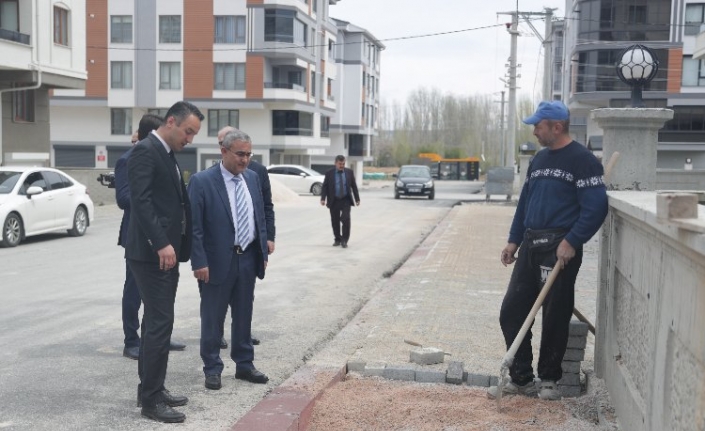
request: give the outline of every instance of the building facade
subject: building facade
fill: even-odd
[[[85,55],[86,50],[85,27],[85,1],[71,0],[54,1],[50,0],[0,0],[0,91],[0,165],[50,165],[50,111],[49,104],[50,92],[55,89],[84,88],[86,80]]]
[[[86,0],[88,42],[86,54],[89,77],[85,90],[55,92],[51,102],[52,114],[61,121],[52,122],[51,139],[55,166],[112,168],[119,156],[130,147],[130,136],[144,113],[164,114],[175,101],[187,100],[199,107],[206,117],[194,142],[178,155],[181,167],[192,173],[206,168],[221,159],[216,139],[218,130],[227,125],[240,128],[252,137],[254,157],[264,164],[299,164],[310,167],[317,157],[326,157],[333,142],[347,142],[346,127],[332,129],[337,113],[347,107],[337,96],[345,84],[339,75],[344,51],[337,40],[342,29],[329,16],[330,9],[339,0],[158,0],[146,2],[139,0]],[[359,160],[368,156],[368,149]]]
[[[561,41],[562,52],[554,48],[554,55],[562,54],[562,59],[554,62],[554,67],[561,73],[554,73],[554,97],[564,100],[571,108],[571,131],[577,139],[595,149],[601,149],[602,130],[590,118],[590,110],[597,108],[630,106],[630,89],[617,78],[615,67],[623,50],[634,44],[642,44],[653,50],[659,59],[659,69],[655,78],[644,88],[643,97],[647,107],[668,108],[674,110],[674,116],[659,133],[657,168],[683,169],[689,160],[694,169],[705,169],[705,69],[702,61],[693,58],[696,37],[705,19],[705,4],[692,0],[567,0],[565,21],[554,29],[554,38]]]

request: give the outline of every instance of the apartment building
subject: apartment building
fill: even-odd
[[[602,130],[590,119],[589,110],[604,107],[627,107],[630,102],[630,89],[618,79],[615,69],[619,54],[626,48],[634,44],[642,44],[653,50],[659,59],[659,70],[654,80],[645,87],[643,94],[645,106],[674,109],[674,116],[659,133],[657,168],[683,169],[688,159],[694,169],[705,169],[705,65],[702,60],[693,59],[696,38],[705,19],[705,3],[689,0],[566,0],[565,21],[554,29],[554,38],[561,41],[561,51],[554,49],[554,55],[562,55],[562,60],[554,60],[554,66],[559,73],[554,73],[554,97],[564,100],[571,108],[571,131],[578,140],[596,149],[602,149]]]
[[[339,111],[346,111],[342,86],[348,85],[338,73],[345,66],[341,56],[345,51],[337,40],[341,31],[329,14],[335,0],[86,0],[88,43],[86,57],[89,76],[85,90],[55,92],[51,102],[52,114],[61,121],[52,122],[52,145],[56,166],[110,168],[130,145],[130,136],[144,113],[163,114],[177,100],[187,100],[199,107],[206,117],[194,142],[177,156],[184,171],[194,172],[207,168],[220,159],[216,132],[225,125],[236,126],[251,135],[256,159],[265,164],[299,164],[310,167],[316,157],[326,157],[332,142],[348,142],[349,125],[333,121]],[[369,148],[356,158],[362,160],[369,156]],[[341,125],[332,131],[331,124]]]
[[[0,165],[50,165],[50,121],[49,96],[52,89],[84,88],[87,76],[85,66],[85,1],[71,0],[54,1],[50,0],[0,0],[0,91]]]

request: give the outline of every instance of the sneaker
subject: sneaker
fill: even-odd
[[[539,383],[539,391],[538,395],[540,399],[547,400],[560,400],[562,397],[557,385],[555,381],[546,380]]]
[[[524,385],[518,385],[510,381],[504,387],[502,391],[502,396],[511,395],[522,395],[530,397],[535,397],[537,393],[536,384],[532,381]],[[491,386],[487,391],[487,397],[491,399],[496,399],[499,392],[499,386]]]

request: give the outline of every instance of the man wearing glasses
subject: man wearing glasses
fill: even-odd
[[[257,174],[247,169],[252,153],[251,138],[237,129],[225,134],[220,147],[222,162],[191,177],[187,191],[191,202],[193,225],[193,241],[191,260],[194,276],[198,281],[201,294],[201,333],[200,352],[204,365],[205,387],[214,390],[221,389],[221,376],[224,366],[220,356],[220,343],[228,305],[232,308],[231,337],[231,358],[236,364],[235,378],[261,384],[268,382],[268,377],[256,369],[253,363],[254,351],[251,340],[251,323],[255,281],[264,277],[268,259],[267,233],[264,204]]]

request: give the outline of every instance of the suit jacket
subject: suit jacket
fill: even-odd
[[[336,168],[332,168],[325,173],[321,196],[321,201],[326,200],[326,206],[330,209],[336,197],[335,182],[335,177],[337,170]],[[347,192],[347,196],[353,206],[359,203],[360,201],[358,190],[353,171],[348,168],[344,168],[344,174],[346,178]]]
[[[258,175],[264,203],[264,211],[266,222],[267,240],[275,242],[275,219],[274,206],[272,200],[271,185],[267,169],[261,164],[254,160],[251,160],[247,168],[253,171]]]
[[[132,147],[119,158],[115,166],[114,176],[116,199],[118,207],[123,210],[123,215],[119,231],[118,244],[124,247],[127,241],[127,237],[130,215],[130,192],[127,174],[127,162],[131,154],[134,147]]]
[[[225,183],[220,168],[220,163],[192,176],[189,182],[188,191],[192,205],[193,231],[193,245],[191,253],[191,265],[193,270],[209,267],[209,283],[218,284],[227,277],[232,258],[235,234],[235,226]],[[264,263],[268,258],[266,222],[264,212],[264,206],[257,174],[249,169],[242,173],[254,206],[255,238],[250,247],[255,247],[258,254],[256,273],[259,279],[264,278],[265,272]]]
[[[128,184],[130,192],[130,215],[125,252],[125,258],[148,262],[159,262],[158,250],[170,244],[174,247],[178,260],[184,262],[189,259],[191,246],[191,211],[189,199],[183,179],[176,174],[175,159],[170,158],[163,145],[156,136],[150,134],[134,147],[127,162],[128,170]]]

